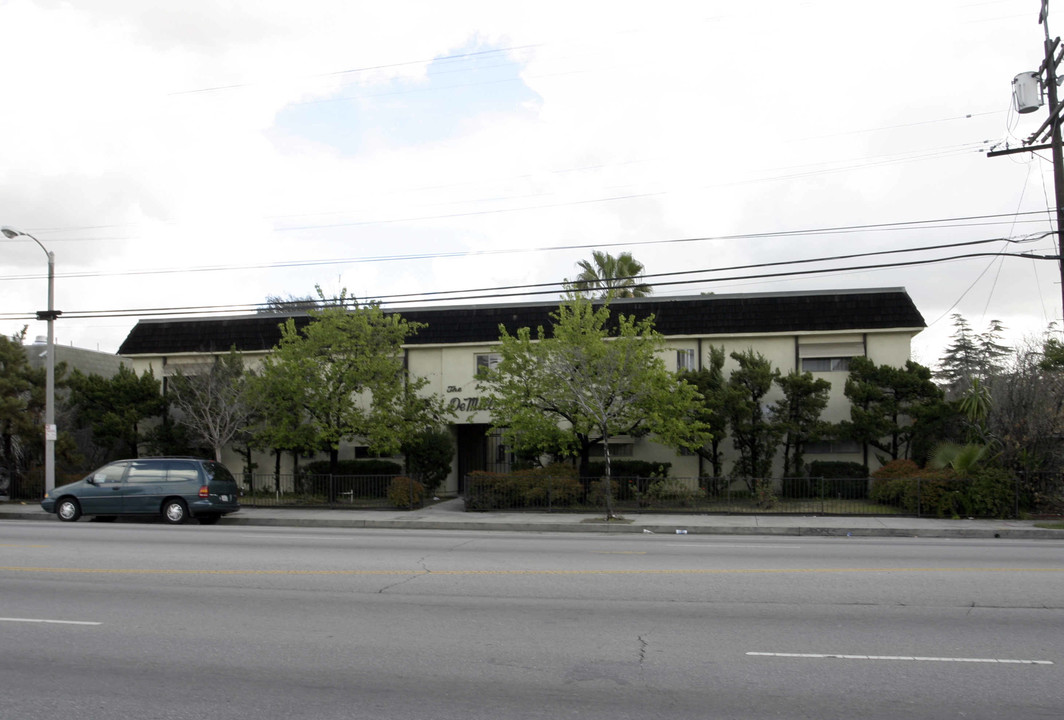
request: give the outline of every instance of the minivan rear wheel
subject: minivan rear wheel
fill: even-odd
[[[177,525],[185,523],[188,517],[188,510],[186,505],[183,500],[177,499],[170,499],[163,503],[162,514],[163,519],[168,523]]]
[[[74,498],[64,498],[59,503],[56,509],[56,513],[60,520],[67,522],[72,522],[76,521],[81,517],[82,513],[79,503]]]

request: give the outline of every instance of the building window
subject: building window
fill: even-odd
[[[807,357],[802,359],[802,372],[849,372],[851,357]]]
[[[862,449],[861,444],[855,441],[843,440],[811,442],[805,444],[803,449],[806,454],[821,454],[826,455],[849,454],[855,454],[860,453]]]
[[[695,351],[692,349],[676,350],[676,364],[677,370],[688,370],[693,371],[696,369],[695,364]]]
[[[610,443],[609,446],[611,458],[632,457],[634,453],[634,443]],[[597,443],[589,448],[589,456],[594,457],[605,457],[603,443]]]
[[[497,353],[479,353],[475,355],[475,374],[478,376],[487,371],[495,369],[501,360],[501,354]]]

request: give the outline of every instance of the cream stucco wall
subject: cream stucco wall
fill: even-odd
[[[899,330],[869,333],[821,333],[687,337],[668,337],[662,357],[668,370],[676,370],[678,350],[695,350],[696,366],[708,366],[710,347],[723,347],[726,353],[725,374],[729,374],[738,366],[731,353],[752,350],[764,356],[784,375],[800,367],[802,353],[828,355],[859,347],[877,364],[903,365],[908,358],[913,331]],[[439,395],[455,413],[453,426],[469,424],[490,424],[492,420],[489,403],[484,392],[478,389],[476,378],[476,355],[497,352],[496,344],[461,344],[457,345],[410,345],[404,350],[409,374],[428,379],[425,392]],[[679,453],[673,449],[658,445],[648,438],[620,439],[630,444],[634,459],[671,463],[673,477],[694,477],[707,468],[696,456]],[[179,368],[192,369],[210,360],[205,356],[189,354],[174,356],[140,356],[128,358],[127,362],[140,374],[151,369],[158,378],[169,377]],[[832,383],[829,405],[823,416],[825,420],[836,422],[849,417],[849,406],[843,392],[847,372],[816,372],[814,375]],[[259,473],[271,473],[274,467],[273,456],[258,452],[254,458]],[[229,449],[224,456],[225,463],[235,472],[243,471],[243,457]],[[807,458],[862,461],[863,454],[858,452]],[[458,489],[458,460],[443,490],[452,493]],[[724,441],[725,467],[729,471],[736,455],[729,439]],[[257,368],[265,353],[252,353],[245,356],[246,367]],[[347,443],[341,449],[341,459],[353,459],[356,443]],[[774,386],[766,400],[769,405],[783,396],[778,388]],[[283,457],[282,473],[292,472],[291,458]]]

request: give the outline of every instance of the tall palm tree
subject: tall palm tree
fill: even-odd
[[[644,270],[643,264],[633,258],[632,253],[625,252],[616,257],[606,252],[594,251],[592,260],[581,260],[577,266],[581,271],[575,280],[571,281],[566,280],[566,289],[578,293],[599,293],[601,298],[637,298],[649,296],[653,291],[651,286],[641,281]]]

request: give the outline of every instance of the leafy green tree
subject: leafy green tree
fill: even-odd
[[[771,362],[761,354],[751,349],[743,352],[734,352],[730,355],[739,365],[730,375],[728,383],[733,392],[732,401],[729,405],[729,419],[733,444],[739,455],[734,468],[735,475],[744,478],[751,492],[761,496],[765,491],[765,484],[771,476],[774,457],[781,432],[766,411],[766,397],[780,376],[779,370],[772,367]]]
[[[993,405],[988,416],[988,431],[999,443],[998,463],[1007,468],[1029,472],[1059,472],[1064,469],[1064,449],[1059,440],[1064,431],[1064,346],[1055,339],[1049,338],[1039,345],[1029,341],[1015,350],[1009,371],[995,379],[993,387]]]
[[[290,294],[285,297],[274,295],[267,295],[265,300],[256,310],[257,314],[292,315],[320,309],[319,300],[311,296],[294,296]]]
[[[453,439],[450,432],[442,428],[430,428],[417,433],[404,444],[403,453],[406,458],[407,473],[414,479],[422,483],[429,494],[434,493],[441,483],[447,478],[450,473],[455,452]]]
[[[934,413],[943,402],[942,393],[932,382],[930,369],[910,360],[901,368],[885,365],[877,365],[866,357],[853,357],[850,366],[850,373],[845,386],[845,394],[851,403],[851,420],[843,425],[843,432],[855,440],[868,445],[885,454],[879,458],[884,462],[909,457],[910,447],[921,430],[920,418]]]
[[[954,325],[954,331],[950,343],[945,349],[937,370],[934,375],[939,380],[948,388],[958,387],[967,382],[969,378],[978,376],[979,361],[976,336],[965,318],[959,314],[953,314],[951,318]]]
[[[313,320],[300,331],[291,317],[281,327],[281,341],[263,363],[258,396],[267,400],[264,416],[273,429],[267,433],[274,447],[299,445],[305,441],[329,452],[330,472],[336,474],[340,442],[362,437],[374,453],[396,454],[411,435],[438,419],[431,416],[434,409],[442,407],[442,401],[421,396],[427,379],[406,377],[402,343],[421,326],[394,314],[385,314],[378,304],[343,306],[346,302],[311,312]]]
[[[828,406],[831,383],[824,379],[814,379],[811,372],[800,372],[796,370],[775,380],[785,396],[771,408],[772,417],[783,434],[783,477],[802,474],[804,470],[804,448],[807,443],[822,438],[827,431],[828,424],[821,419],[822,412]]]
[[[581,271],[574,281],[566,281],[566,288],[571,292],[586,295],[596,295],[601,299],[622,298],[636,298],[649,296],[653,291],[650,285],[641,282],[645,267],[626,251],[617,257],[605,252],[593,251],[592,260],[583,260],[578,263],[578,267]]]
[[[609,440],[613,436],[655,434],[663,444],[694,449],[704,444],[707,432],[703,423],[690,418],[690,408],[698,396],[694,386],[679,381],[665,367],[659,353],[664,347],[664,337],[653,330],[653,317],[638,321],[632,316],[612,315],[608,305],[595,308],[587,298],[574,295],[554,313],[551,334],[540,327],[534,342],[529,328],[522,328],[513,336],[500,326],[500,363],[481,376],[481,386],[491,392],[495,427],[500,428],[507,444],[520,450],[581,456],[581,472],[586,472],[588,452],[593,443],[602,442],[606,470],[603,479],[607,518],[613,517]]]
[[[978,334],[974,332],[964,317],[955,313],[952,317],[955,330],[934,375],[937,380],[943,384],[950,396],[963,394],[975,378],[986,384],[1003,371],[1005,359],[1010,355],[1011,349],[1001,343],[1001,336],[1005,328],[999,320],[991,320],[986,330]]]
[[[727,434],[728,414],[732,389],[724,376],[725,351],[723,347],[710,346],[709,351],[709,364],[696,371],[685,370],[678,373],[679,379],[695,387],[701,398],[695,402],[692,408],[692,417],[707,428],[709,437],[705,444],[693,450],[710,464],[713,479],[723,476],[723,457],[722,444]]]
[[[75,369],[69,378],[70,402],[80,423],[90,428],[94,442],[112,454],[132,458],[138,457],[140,444],[147,441],[151,434],[150,428],[146,430],[144,426],[154,419],[162,417],[167,408],[167,399],[161,394],[161,384],[151,371],[138,376],[135,371],[123,364],[112,378],[105,378],[96,374],[85,375]]]
[[[0,477],[10,482],[19,477],[26,469],[30,446],[43,445],[43,423],[42,416],[45,399],[45,383],[44,370],[35,370],[30,366],[23,344],[26,331],[24,327],[22,332],[10,338],[0,336],[0,455]]]
[[[228,355],[214,358],[209,367],[203,371],[188,375],[179,370],[169,383],[170,402],[177,422],[187,427],[193,438],[211,448],[217,461],[222,460],[222,450],[247,432],[253,420],[255,409],[248,392],[248,378],[241,355],[233,348]]]
[[[290,379],[285,376],[285,368],[278,366],[268,376],[261,372],[248,378],[248,397],[255,410],[256,423],[249,441],[253,447],[270,450],[275,457],[274,476],[275,489],[278,493],[281,487],[280,464],[284,453],[291,453],[293,461],[293,474],[298,476],[299,457],[317,449],[315,428],[304,422],[304,412],[297,395],[289,391]]]
[[[1058,339],[1053,337],[1049,337],[1043,342],[1042,353],[1042,357],[1038,364],[1040,368],[1045,371],[1055,372],[1064,370],[1064,344]]]

